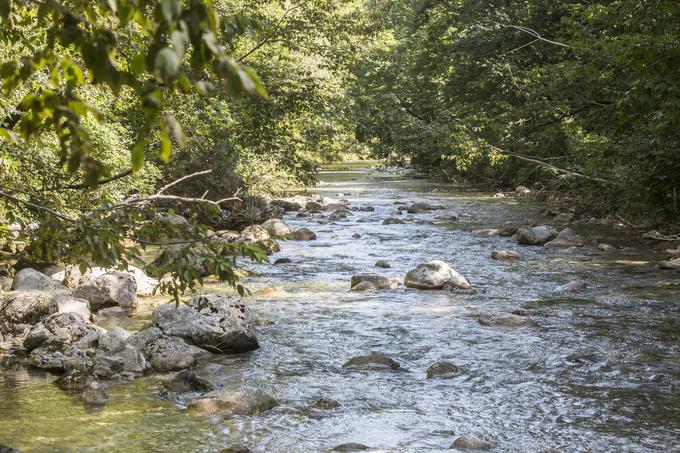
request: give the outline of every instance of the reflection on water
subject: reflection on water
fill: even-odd
[[[628,248],[626,253],[519,247],[509,238],[478,238],[468,234],[472,229],[498,227],[506,221],[540,220],[538,207],[391,174],[375,178],[360,168],[323,173],[324,184],[316,192],[349,199],[353,206],[373,206],[374,212],[354,212],[347,221],[318,225],[319,216],[298,219],[293,213],[285,218],[294,227],[306,226],[318,232],[317,242],[282,242],[279,256],[292,258],[291,264],[243,265],[257,273],[245,281],[253,293],[251,307],[274,323],[259,330],[261,349],[245,355],[217,357],[200,371],[218,375],[226,387],[260,387],[280,399],[282,406],[262,416],[227,419],[186,415],[182,402],[157,400],[163,376],[150,376],[109,389],[110,401],[102,410],[89,413],[75,397],[54,386],[54,376],[33,372],[0,360],[0,443],[31,451],[219,451],[232,444],[247,444],[255,451],[323,451],[344,442],[359,442],[384,451],[434,451],[447,449],[456,436],[471,433],[492,442],[496,451],[677,451],[680,428],[680,306],[678,275],[655,270],[656,252],[645,244],[599,227],[578,228],[583,235]],[[368,271],[401,278],[409,268],[431,259],[444,259],[468,278],[476,290],[456,293],[415,291],[403,288],[375,293],[348,292],[351,274]],[[396,215],[394,202],[420,200],[446,205],[446,211],[414,215],[423,220],[444,214],[470,214],[458,222],[435,221],[435,225],[381,225],[383,218]],[[347,358],[372,351],[383,352],[400,362],[404,371],[393,373],[356,373],[340,368]],[[527,308],[540,327],[511,330],[479,326],[474,315],[519,309]],[[458,364],[464,372],[451,380],[425,380],[425,369],[442,358]],[[324,414],[311,414],[305,409],[320,396],[337,399],[343,406]],[[503,263],[489,259],[492,249],[515,249],[523,255],[520,262]],[[572,295],[554,293],[556,287],[576,278],[585,281],[587,288]],[[142,317],[111,322],[133,329],[146,323],[148,312]],[[392,269],[374,268],[377,259],[389,259]],[[218,284],[209,284],[207,291],[228,291]]]

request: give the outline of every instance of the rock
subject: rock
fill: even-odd
[[[500,192],[493,194],[493,198],[505,198],[505,194],[504,194]]]
[[[612,251],[616,250],[616,247],[607,243],[601,243],[598,245],[598,249],[602,251]]]
[[[413,288],[431,290],[449,288],[455,288],[468,289],[472,287],[465,278],[453,269],[445,262],[437,260],[421,264],[407,273],[404,279],[405,286]]]
[[[354,233],[352,236],[353,239],[360,239],[361,237],[361,235],[357,233]]]
[[[0,303],[0,333],[8,333],[13,331],[15,325],[22,324],[34,325],[46,319],[48,316],[57,312],[60,304],[73,300],[70,290],[64,289],[31,289],[29,290],[16,290],[8,292]]]
[[[127,342],[132,335],[127,331],[119,327],[113,327],[104,335],[99,339],[99,347],[93,360],[93,372],[96,376],[108,379],[115,375],[122,373],[129,376],[135,376],[142,375],[148,367],[146,359],[141,351]]]
[[[153,370],[162,372],[169,371],[177,371],[191,367],[199,361],[208,358],[212,355],[210,352],[189,344],[182,338],[164,335],[160,328],[154,327],[150,327],[130,336],[127,342],[134,347],[143,353],[144,357]]]
[[[366,273],[362,274],[359,274],[352,276],[350,284],[351,289],[355,291],[375,289],[378,290],[390,289],[392,287],[389,279],[383,276],[376,274],[371,274]],[[363,285],[359,288],[359,284],[370,283],[370,287]]]
[[[503,327],[523,327],[534,326],[535,322],[528,317],[516,315],[511,313],[498,313],[500,314],[486,315],[481,315],[478,319],[479,323],[484,326]]]
[[[668,254],[669,258],[673,259],[680,258],[680,247],[673,249],[665,249],[665,251]],[[665,244],[664,247],[665,248]]]
[[[311,406],[312,409],[321,410],[330,410],[335,409],[341,406],[339,402],[331,398],[322,397],[315,401]]]
[[[97,318],[117,318],[128,317],[130,316],[130,312],[120,307],[111,307],[109,308],[102,309],[97,312]]]
[[[220,453],[252,453],[251,449],[244,445],[234,445],[220,451]]]
[[[579,281],[574,280],[576,281],[571,281],[565,284],[560,286],[555,289],[556,292],[571,292],[580,290],[585,288],[586,286],[587,285],[583,282]]]
[[[90,302],[90,307],[93,311],[114,306],[119,306],[130,311],[137,306],[137,285],[133,276],[129,274],[118,271],[110,271],[73,290],[74,292],[74,297],[85,299]]]
[[[276,199],[270,202],[273,205],[278,206],[284,209],[284,212],[296,211],[300,211],[303,207],[301,203],[297,201],[288,199]]]
[[[333,221],[346,220],[348,217],[348,212],[343,209],[338,209],[329,215],[329,220]]]
[[[669,260],[660,262],[657,266],[661,269],[670,270],[680,270],[680,258],[676,258]]]
[[[274,408],[278,406],[277,400],[261,390],[244,391],[216,390],[207,393],[191,402],[188,409],[193,412],[206,415],[215,414],[219,414],[227,416],[242,415],[256,415]]]
[[[394,360],[381,353],[372,353],[368,355],[353,357],[341,366],[343,368],[355,370],[376,371],[387,371],[400,369],[400,364]]]
[[[123,272],[132,275],[137,285],[137,295],[151,295],[154,289],[158,284],[158,280],[148,276],[139,268],[128,264],[127,269],[121,270],[96,267],[90,268],[82,275],[78,266],[68,266],[66,269],[51,275],[52,279],[60,282],[69,287],[74,288],[90,282],[94,279],[103,275],[111,271]]]
[[[521,258],[520,254],[514,251],[506,250],[493,250],[491,256],[491,258],[495,260],[506,260],[504,261],[513,260],[518,260]]]
[[[474,236],[479,237],[489,237],[498,236],[501,234],[501,230],[497,229],[476,229],[478,230],[473,230],[471,234]]]
[[[518,226],[513,222],[505,222],[503,226],[500,231],[500,236],[506,237],[515,235],[518,231]]]
[[[410,205],[408,205],[406,209],[409,214],[424,213],[428,212],[432,210],[443,209],[443,207],[438,205],[432,205],[428,203],[422,202],[415,202]]]
[[[446,361],[442,361],[432,364],[427,370],[427,379],[440,378],[446,378],[455,376],[458,373],[459,369],[457,366],[450,362]]]
[[[290,227],[280,219],[270,219],[265,222],[261,225],[267,232],[271,237],[287,237],[292,231]]]
[[[519,195],[528,195],[532,192],[527,187],[523,186],[517,186],[515,189],[515,193]]]
[[[51,277],[36,270],[31,268],[25,268],[18,271],[12,283],[11,290],[34,290],[57,289],[65,289],[64,286],[57,282],[53,281]]]
[[[468,435],[464,435],[456,439],[450,447],[449,449],[475,450],[485,450],[491,448],[490,444],[484,441]]]
[[[280,246],[276,242],[272,240],[270,235],[266,229],[258,225],[252,225],[245,228],[234,242],[257,245],[261,246],[265,251],[267,255],[280,251]]]
[[[517,234],[517,242],[521,245],[542,245],[553,239],[557,236],[557,232],[554,228],[541,225],[541,226],[519,228]]]
[[[569,228],[565,228],[560,232],[554,240],[550,241],[545,244],[546,247],[566,248],[575,247],[581,247],[585,245],[585,241],[581,237],[576,234]]]
[[[435,220],[456,221],[459,220],[458,216],[454,215],[442,215],[434,217]]]
[[[316,234],[314,232],[307,228],[302,228],[295,230],[293,233],[293,239],[300,241],[307,241],[316,240],[317,238]]]
[[[5,445],[0,444],[0,453],[21,453],[21,451]]]
[[[57,305],[50,310],[56,313],[78,313],[85,321],[91,321],[92,315],[89,302],[84,299],[65,298],[53,301],[53,303]]]
[[[375,263],[375,267],[382,268],[391,268],[391,265],[389,261],[385,260],[379,260]]]
[[[554,217],[553,222],[556,224],[567,224],[572,222],[574,218],[574,213],[568,212],[564,213],[560,213],[556,216]]]
[[[313,201],[310,201],[306,203],[305,209],[310,212],[319,212],[323,210],[325,206],[321,203]]]
[[[415,224],[420,225],[433,225],[434,223],[434,222],[430,220],[419,219],[415,221]]]
[[[108,396],[102,385],[96,381],[92,381],[85,389],[81,395],[81,399],[85,404],[90,405],[101,405],[105,404],[108,400]]]
[[[87,388],[94,380],[94,377],[88,371],[71,370],[60,376],[55,382],[57,386],[63,390],[72,391],[76,390],[81,392]]]
[[[170,380],[163,383],[164,386],[167,391],[176,393],[199,392],[208,392],[215,389],[215,385],[209,381],[196,375],[194,371],[188,370],[183,370],[178,373]]]
[[[31,329],[24,341],[24,346],[29,352],[28,359],[32,365],[41,368],[63,371],[70,370],[83,370],[92,368],[92,360],[100,339],[105,333],[103,329],[87,322],[79,315],[75,313],[58,313],[52,315]]]
[[[331,451],[338,452],[352,452],[369,450],[371,448],[362,444],[357,443],[353,443],[345,443],[334,447]]]
[[[217,353],[239,353],[257,349],[259,345],[255,335],[253,315],[248,307],[233,298],[215,295],[201,295],[193,298],[186,303],[178,306],[171,304],[162,305],[153,312],[152,319],[155,325],[161,329],[166,335],[183,338],[195,346]]]
[[[400,224],[404,224],[405,222],[400,219],[396,218],[387,218],[383,220],[382,225],[389,225]]]
[[[276,265],[281,264],[287,264],[292,262],[293,261],[289,258],[279,258],[274,261],[275,266]]]

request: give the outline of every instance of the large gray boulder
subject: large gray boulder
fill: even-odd
[[[107,268],[95,267],[87,269],[85,273],[81,272],[78,266],[69,265],[66,269],[51,275],[52,279],[61,283],[71,288],[76,288],[112,271],[118,271],[132,275],[137,285],[137,295],[151,295],[154,289],[158,284],[159,281],[149,276],[141,269],[135,266],[128,265],[127,269],[121,270]]]
[[[286,237],[291,234],[292,230],[283,220],[279,219],[271,219],[261,224],[261,227],[264,228],[271,237]]]
[[[110,271],[73,290],[74,296],[80,298],[88,300],[90,304],[90,308],[94,311],[104,308],[119,306],[125,309],[130,310],[136,307],[137,303],[137,285],[133,276],[127,273],[116,271]]]
[[[448,288],[454,288],[467,289],[472,288],[467,279],[453,269],[445,262],[439,260],[436,260],[421,264],[409,271],[404,278],[404,285],[413,288],[429,290],[434,290]]]
[[[254,244],[262,246],[267,254],[268,255],[280,251],[280,247],[272,238],[268,232],[263,226],[256,225],[252,225],[245,228],[233,242],[237,243]]]
[[[278,405],[277,401],[265,392],[258,390],[246,391],[216,390],[211,392],[207,393],[191,402],[189,410],[201,414],[219,414],[227,416],[242,415],[256,415],[272,409]]]
[[[110,378],[116,375],[122,375],[135,376],[142,375],[148,367],[145,357],[141,351],[133,346],[128,341],[131,335],[128,331],[119,327],[113,327],[106,332],[99,340],[99,348],[96,353],[93,360],[93,372],[95,376],[102,378]]]
[[[519,228],[517,232],[517,242],[521,245],[542,245],[555,238],[558,233],[554,228],[548,226],[540,225],[541,226]]]
[[[165,335],[162,330],[156,327],[150,327],[130,336],[126,341],[136,349],[141,351],[150,368],[156,371],[162,372],[171,371],[179,371],[190,367],[203,360],[208,358],[213,354],[196,346],[189,344],[181,338]]]
[[[90,318],[89,308],[86,301],[74,299],[68,289],[63,288],[31,289],[21,289],[8,292],[0,301],[0,333],[7,333],[12,332],[14,326],[20,324],[35,325],[54,313],[73,312],[79,313],[86,319]]]
[[[303,227],[294,231],[292,234],[292,238],[299,241],[307,241],[316,240],[317,238],[316,234],[312,230]]]
[[[62,371],[92,369],[92,359],[98,346],[100,338],[105,334],[105,330],[88,322],[76,313],[58,313],[52,315],[42,322],[33,327],[29,332],[24,341],[24,346],[29,353],[28,358],[32,365],[41,368]]]
[[[579,247],[583,247],[585,244],[585,240],[568,227],[560,231],[556,238],[550,241],[545,244],[546,247],[564,248]]]
[[[17,272],[11,286],[11,290],[34,290],[57,289],[64,289],[63,285],[62,285],[57,282],[53,281],[51,277],[36,270],[31,268],[24,268]]]
[[[217,353],[223,353],[228,352],[237,353],[249,351],[259,347],[254,328],[255,320],[251,310],[237,299],[218,295],[202,295],[193,298],[186,303],[178,306],[174,304],[162,305],[155,310],[152,317],[154,324],[167,335],[183,338],[192,344],[204,349]]]

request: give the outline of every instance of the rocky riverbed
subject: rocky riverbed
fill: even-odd
[[[138,271],[95,270],[82,275],[76,270],[21,270],[3,300],[0,317],[0,443],[25,451],[360,451],[426,451],[480,449],[495,451],[672,451],[677,441],[680,406],[680,298],[680,276],[673,264],[675,245],[646,241],[612,228],[582,222],[572,214],[521,202],[522,190],[498,196],[358,168],[323,172],[319,196],[274,200],[271,205],[279,217],[240,232],[217,232],[228,241],[255,241],[274,237],[269,264],[242,263],[244,282],[253,294],[242,299],[221,284],[209,283],[204,292],[177,308],[149,292],[155,283]]]

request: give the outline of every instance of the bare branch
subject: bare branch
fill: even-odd
[[[492,21],[494,24],[499,26],[503,28],[511,28],[515,29],[532,36],[538,40],[551,44],[567,48],[570,48],[570,46],[566,44],[545,38],[536,31],[530,28],[522,26],[509,24],[503,24],[498,22]]]
[[[208,174],[212,172],[212,170],[205,170],[186,175],[164,186],[156,192],[156,196],[161,194],[168,189],[188,179],[198,176]]]

